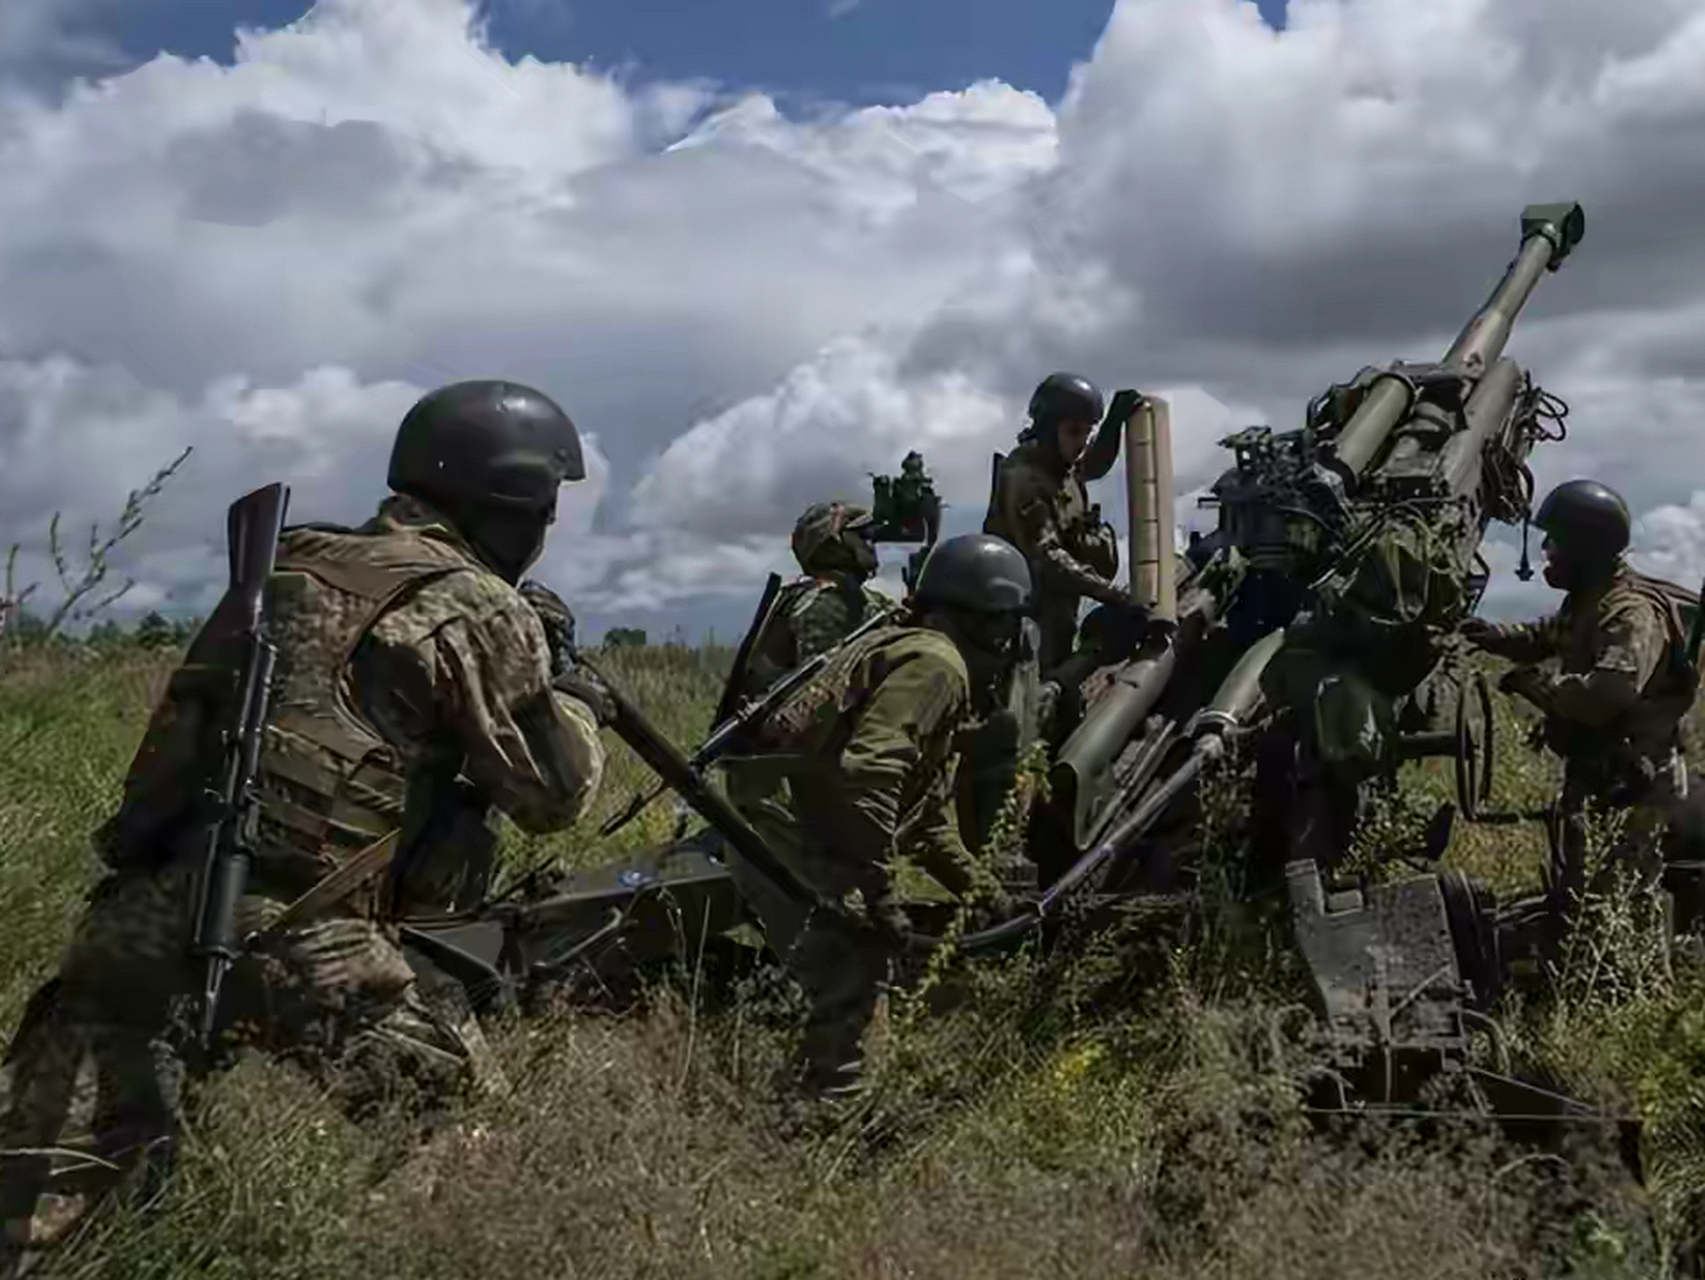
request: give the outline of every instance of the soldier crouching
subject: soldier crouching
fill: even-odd
[[[571,420],[544,394],[509,382],[464,382],[427,394],[401,422],[389,466],[390,497],[363,527],[305,526],[285,529],[267,595],[278,666],[255,779],[261,802],[256,855],[238,924],[251,943],[231,970],[216,1030],[226,1049],[249,1044],[306,1066],[354,1116],[368,1114],[403,1078],[428,1106],[500,1078],[466,1004],[423,997],[399,944],[399,917],[466,908],[483,896],[495,849],[494,806],[532,832],[564,828],[585,809],[604,768],[596,712],[551,672],[566,609],[547,592],[515,585],[541,551],[562,483],[584,477],[580,441]],[[95,888],[54,980],[34,999],[9,1053],[13,1084],[0,1142],[6,1152],[51,1147],[59,1139],[80,1067],[91,1058],[99,1088],[94,1137],[98,1155],[155,1183],[168,1170],[185,1081],[218,1064],[201,1060],[181,1025],[182,1004],[199,979],[187,949],[201,866],[204,805],[232,715],[238,648],[229,595],[195,639],[154,714],[125,781],[121,807],[95,837],[110,874]],[[0,1167],[0,1211],[13,1257],[29,1242],[32,1216],[49,1174],[43,1156],[13,1153]],[[327,879],[359,856],[372,871],[356,884]]]
[[[807,993],[809,1009],[801,1052],[806,1091],[815,1097],[838,1097],[856,1088],[862,1076],[862,1038],[910,928],[891,875],[897,858],[914,862],[950,892],[964,899],[976,888],[971,859],[960,830],[955,796],[959,735],[972,711],[972,682],[997,678],[1012,662],[1032,584],[1024,558],[1006,542],[986,535],[967,535],[941,542],[924,561],[903,622],[878,628],[848,645],[818,676],[779,706],[759,733],[786,784],[787,824],[766,824],[779,855],[822,898],[847,910],[798,908],[744,872],[738,879],[763,923],[771,949],[784,959]]]

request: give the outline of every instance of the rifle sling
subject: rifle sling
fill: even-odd
[[[364,847],[286,906],[281,914],[260,931],[262,935],[277,933],[305,919],[309,919],[346,898],[373,878],[387,870],[395,856],[401,832],[395,829]]]

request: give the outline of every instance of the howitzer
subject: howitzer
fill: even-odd
[[[244,656],[236,671],[234,714],[224,733],[224,755],[218,791],[208,791],[203,860],[190,953],[205,965],[198,1015],[198,1032],[203,1050],[210,1049],[223,980],[243,947],[238,931],[238,911],[254,852],[259,806],[255,780],[277,654],[268,632],[265,597],[289,500],[289,488],[275,483],[248,494],[229,507],[227,525],[229,583],[223,608]]]
[[[1234,459],[1202,504],[1219,509],[1218,529],[1194,545],[1179,590],[1179,618],[1122,663],[1059,753],[1052,777],[1056,802],[1047,838],[1056,870],[1168,777],[1179,756],[1163,742],[1168,724],[1185,723],[1252,643],[1284,627],[1288,640],[1271,654],[1269,710],[1286,727],[1270,751],[1257,792],[1286,793],[1292,801],[1264,814],[1263,827],[1314,842],[1280,855],[1334,860],[1354,814],[1309,814],[1331,792],[1337,810],[1367,777],[1415,755],[1455,752],[1461,735],[1436,734],[1407,744],[1389,730],[1396,702],[1412,695],[1440,664],[1456,626],[1477,604],[1488,578],[1479,550],[1489,522],[1526,523],[1534,487],[1526,459],[1537,442],[1560,437],[1565,407],[1502,353],[1515,319],[1541,275],[1558,267],[1583,236],[1584,216],[1578,204],[1531,205],[1522,215],[1520,248],[1499,283],[1437,363],[1373,366],[1310,401],[1300,429],[1284,433],[1253,426],[1224,440]],[[1344,750],[1316,733],[1325,706],[1381,729],[1344,786]],[[1323,756],[1338,773],[1329,787],[1317,776]]]

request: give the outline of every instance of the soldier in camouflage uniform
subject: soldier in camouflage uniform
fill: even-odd
[[[1045,680],[1072,654],[1076,637],[1079,606],[1084,597],[1109,605],[1130,606],[1130,594],[1113,581],[1119,570],[1118,538],[1087,498],[1086,482],[1106,476],[1117,457],[1121,430],[1140,400],[1135,391],[1118,391],[1110,410],[1103,418],[1101,393],[1086,377],[1056,372],[1037,386],[1029,405],[1030,424],[1020,436],[1020,446],[999,461],[983,532],[1006,539],[1026,557],[1036,589],[1035,615],[1040,629],[1039,667]]]
[[[867,584],[879,565],[871,539],[872,517],[868,509],[838,501],[814,504],[801,515],[792,534],[791,547],[803,575],[782,588],[755,638],[743,693],[759,697],[779,677],[841,641],[876,611],[893,607],[893,601]]]
[[[1548,889],[1548,909],[1558,937],[1566,930],[1584,886],[1590,818],[1595,811],[1626,810],[1622,856],[1649,879],[1659,871],[1659,843],[1669,810],[1686,794],[1687,775],[1680,748],[1679,722],[1692,703],[1698,680],[1689,662],[1678,601],[1687,595],[1678,587],[1634,573],[1622,558],[1632,530],[1628,507],[1617,494],[1596,481],[1575,480],[1556,488],[1543,502],[1533,522],[1545,532],[1546,582],[1568,593],[1557,614],[1531,624],[1499,626],[1471,618],[1461,630],[1474,646],[1522,664],[1559,660],[1553,675],[1526,664],[1507,674],[1501,687],[1528,700],[1545,714],[1545,740],[1566,762],[1559,811],[1560,827]]]
[[[777,753],[790,823],[766,832],[779,853],[823,899],[848,905],[848,914],[798,908],[743,871],[738,880],[763,921],[771,948],[784,958],[807,992],[810,1006],[802,1049],[807,1090],[819,1096],[843,1093],[857,1084],[861,1070],[860,1042],[909,926],[890,874],[897,857],[917,864],[948,891],[963,897],[974,888],[971,859],[961,836],[956,803],[957,736],[970,713],[972,684],[1009,666],[1031,590],[1027,565],[1010,545],[987,535],[965,535],[939,544],[922,566],[905,623],[878,628],[847,647],[819,676],[779,707],[760,731],[766,749]]]
[[[894,608],[894,602],[867,584],[879,564],[869,535],[872,528],[871,512],[859,506],[837,501],[813,504],[798,518],[790,543],[803,574],[781,588],[758,627],[744,671],[737,674],[742,698],[760,698],[780,677],[836,645],[878,611]],[[763,762],[733,762],[725,766],[725,784],[730,798],[754,826],[771,835],[773,824],[789,820],[772,802],[778,778]]]
[[[402,421],[390,463],[392,495],[363,527],[303,526],[285,530],[268,596],[279,666],[258,768],[258,848],[240,918],[251,947],[229,972],[218,1030],[226,1050],[250,1044],[307,1066],[353,1114],[365,1114],[399,1077],[414,1080],[431,1103],[466,1086],[500,1083],[466,1004],[423,995],[398,943],[397,918],[465,908],[482,897],[495,844],[493,806],[530,831],[560,830],[583,812],[603,772],[595,694],[558,679],[541,612],[561,631],[567,609],[546,590],[515,585],[537,556],[554,515],[559,484],[584,476],[579,437],[564,412],[542,393],[512,383],[468,381],[426,395]],[[99,1085],[95,1140],[103,1156],[157,1178],[167,1167],[183,1081],[208,1069],[181,1033],[181,1000],[199,976],[186,951],[200,870],[201,795],[217,771],[237,666],[228,598],[197,636],[153,716],[125,782],[120,808],[95,837],[110,874],[94,889],[54,981],[38,995],[11,1048],[12,1092],[0,1139],[5,1151],[54,1145],[82,1062],[91,1058]],[[13,1156],[0,1169],[0,1210],[13,1251],[24,1243],[47,1170],[40,1158]],[[395,848],[367,880],[327,900],[326,878],[362,850]]]

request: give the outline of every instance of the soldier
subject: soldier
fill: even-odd
[[[218,1030],[225,1050],[246,1043],[302,1063],[356,1116],[380,1102],[388,1078],[412,1078],[430,1103],[467,1086],[498,1082],[468,1009],[424,997],[398,943],[397,917],[463,908],[483,896],[497,837],[489,819],[494,805],[530,832],[562,829],[584,810],[602,775],[598,693],[552,677],[554,655],[541,613],[560,636],[568,611],[548,590],[516,585],[541,551],[562,483],[584,478],[581,444],[571,420],[543,393],[510,382],[473,380],[425,395],[400,423],[389,465],[390,496],[361,528],[309,524],[285,530],[268,597],[280,664],[259,763],[257,852],[240,918],[251,947],[228,975]],[[53,983],[39,994],[12,1045],[13,1087],[0,1144],[7,1152],[54,1145],[85,1054],[100,1083],[96,1141],[102,1155],[155,1181],[167,1170],[183,1080],[210,1069],[182,1036],[180,1003],[198,977],[186,951],[200,867],[200,799],[217,768],[234,689],[228,610],[220,608],[199,633],[156,710],[126,779],[119,809],[95,837],[110,874],[94,889]],[[0,1171],[0,1210],[13,1251],[24,1245],[47,1171],[40,1158],[13,1155]],[[395,857],[355,885],[329,879],[356,854],[394,839]]]
[[[1595,810],[1627,810],[1622,853],[1644,876],[1656,877],[1659,842],[1669,809],[1686,795],[1687,778],[1678,727],[1698,688],[1678,607],[1681,589],[1633,572],[1622,557],[1632,534],[1629,510],[1620,496],[1595,480],[1574,480],[1551,491],[1533,521],[1544,532],[1545,580],[1566,593],[1561,609],[1551,617],[1523,625],[1497,626],[1472,617],[1463,624],[1462,635],[1476,647],[1523,664],[1560,660],[1554,675],[1525,664],[1507,674],[1500,685],[1543,711],[1546,743],[1566,761],[1547,905],[1555,941],[1565,933],[1585,884],[1589,815]]]
[[[744,691],[748,696],[759,696],[780,676],[841,641],[875,611],[893,607],[893,601],[867,584],[879,565],[871,539],[872,517],[867,509],[839,501],[814,504],[801,515],[792,534],[791,547],[803,575],[782,589],[755,639]]]
[[[1102,394],[1087,378],[1058,372],[1040,382],[1029,403],[1030,424],[1020,436],[1020,446],[1000,461],[983,530],[1015,545],[1026,557],[1036,589],[1036,615],[1040,630],[1039,666],[1045,679],[1073,653],[1080,602],[1085,597],[1111,606],[1130,606],[1131,596],[1112,581],[1120,567],[1116,534],[1100,517],[1099,507],[1089,503],[1085,483],[1106,476],[1118,454],[1120,429],[1140,402],[1136,391],[1119,391],[1104,419]]]
[[[835,646],[877,611],[894,608],[894,602],[867,584],[879,565],[871,538],[872,516],[868,509],[838,501],[813,504],[797,519],[790,544],[803,575],[783,587],[760,623],[744,671],[735,674],[741,697],[758,698],[783,675]],[[773,823],[789,821],[770,801],[780,777],[763,761],[729,761],[723,774],[729,798],[760,831],[770,835]]]
[[[763,921],[771,948],[784,958],[807,992],[810,1006],[802,1049],[807,1092],[820,1097],[845,1094],[861,1077],[860,1043],[892,964],[902,951],[909,925],[890,875],[897,856],[915,862],[949,891],[962,897],[973,889],[973,868],[958,826],[955,798],[956,736],[969,715],[973,682],[993,678],[1010,665],[1032,589],[1024,557],[997,537],[972,534],[947,540],[935,548],[922,567],[904,623],[878,628],[847,647],[817,678],[778,708],[762,731],[766,746],[784,757],[791,827],[771,834],[780,854],[827,901],[848,904],[848,914],[797,908],[743,873],[739,879]]]

